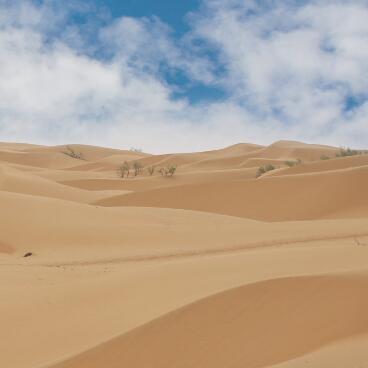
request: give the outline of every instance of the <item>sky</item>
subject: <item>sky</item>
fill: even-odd
[[[368,11],[368,0],[110,0],[0,0],[0,140],[46,144],[80,143],[121,148],[135,147],[151,153],[196,151],[218,148],[241,142],[268,144],[281,139],[359,148],[368,148]]]
[[[117,18],[125,16],[138,18],[143,17],[157,16],[158,17],[172,28],[175,33],[182,34],[190,30],[185,18],[188,13],[198,10],[200,4],[200,0],[185,0],[181,1],[165,0],[99,0],[95,3],[101,7],[105,8],[110,13],[112,17]]]

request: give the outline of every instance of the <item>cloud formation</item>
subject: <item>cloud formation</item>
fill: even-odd
[[[121,147],[138,147],[150,152],[183,151],[213,148],[243,141],[266,143],[279,139],[295,139],[340,145],[368,146],[368,24],[367,1],[275,1],[206,0],[198,11],[189,17],[190,31],[180,39],[176,38],[174,32],[157,17],[112,19],[103,15],[98,18],[93,7],[74,2],[60,8],[56,2],[0,1],[0,139],[50,144],[76,142]],[[188,83],[223,89],[225,97],[221,100],[192,103],[188,99],[175,97],[175,92],[186,87],[174,81],[177,75],[184,76]],[[82,25],[72,21],[75,14],[90,19]]]
[[[368,10],[366,1],[340,1],[308,1],[301,5],[298,1],[262,2],[227,1],[223,2],[212,1],[208,3],[205,16],[199,17],[196,24],[196,33],[202,38],[213,44],[219,52],[228,72],[223,81],[224,85],[241,104],[241,101],[260,118],[275,118],[284,124],[286,130],[306,139],[312,140],[324,137],[333,142],[349,137],[350,143],[367,143],[366,137],[356,140],[362,133],[367,133],[368,123],[362,124],[361,117],[367,110],[366,100],[368,89]]]

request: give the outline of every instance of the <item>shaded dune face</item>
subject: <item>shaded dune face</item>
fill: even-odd
[[[264,367],[295,358],[336,341],[368,332],[368,318],[366,312],[368,305],[368,298],[365,292],[368,286],[368,276],[342,276],[331,276],[290,278],[271,280],[241,287],[212,296],[157,319],[120,337],[114,339],[65,362],[53,366],[53,368],[76,368],[108,366],[112,368],[124,366],[135,367],[181,367],[185,368],[207,366],[220,368],[225,367]]]

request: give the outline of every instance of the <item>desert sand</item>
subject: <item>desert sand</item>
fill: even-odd
[[[221,368],[292,367],[345,368],[368,367],[368,155],[363,152],[353,156],[339,157],[340,148],[281,140],[268,146],[243,143],[213,151],[154,155],[148,153],[82,145],[46,146],[17,143],[0,143],[0,367],[11,368]],[[131,169],[129,178],[118,177],[118,169],[124,162],[140,164],[141,169],[136,177]],[[161,175],[158,169],[177,165],[174,175]],[[273,170],[258,175],[259,167],[272,165]],[[148,167],[155,167],[155,172],[150,176]]]

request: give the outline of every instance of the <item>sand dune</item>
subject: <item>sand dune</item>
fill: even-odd
[[[44,146],[33,144],[26,143],[8,142],[0,142],[0,148],[3,152],[5,150],[16,151],[20,151],[29,149],[34,148],[40,148],[44,147]]]
[[[124,366],[135,367],[198,367],[204,365],[214,367],[265,367],[301,356],[333,342],[368,332],[368,320],[366,313],[368,298],[363,295],[368,285],[367,275],[356,276],[346,275],[277,279],[271,280],[245,286],[212,296],[157,319],[120,337],[101,345],[55,367],[75,368],[108,366],[112,368]],[[140,351],[144,345],[144,354]]]
[[[338,158],[332,157],[332,159],[319,161],[315,162],[308,162],[302,165],[297,165],[293,167],[287,168],[281,171],[273,172],[268,173],[272,176],[283,175],[293,175],[309,173],[320,172],[324,172],[334,170],[338,170],[347,169],[355,167],[368,166],[368,155],[359,155],[355,156]]]
[[[368,247],[357,246],[353,239],[342,239],[328,242],[316,242],[277,248],[270,248],[265,251],[238,252],[214,257],[197,257],[157,261],[110,263],[83,265],[75,262],[71,264],[51,266],[38,260],[38,256],[33,259],[23,260],[12,260],[12,265],[1,265],[2,278],[8,280],[7,285],[2,286],[2,295],[6,296],[0,305],[0,315],[15,316],[2,321],[2,328],[0,332],[2,351],[2,361],[5,366],[19,367],[42,366],[77,354],[111,338],[194,301],[231,288],[246,284],[274,278],[325,272],[326,268],[332,272],[349,272],[353,269],[366,269]],[[22,295],[23,303],[19,305],[19,295]],[[16,334],[9,334],[17,325]],[[37,340],[33,337],[37,329]],[[20,348],[23,354],[17,354]],[[27,313],[23,312],[26,304]]]
[[[13,169],[12,167],[0,165],[0,191],[10,192],[62,199],[82,203],[88,203],[108,197],[112,195],[117,195],[129,192],[122,190],[108,190],[95,193],[89,191],[74,189],[69,187],[37,176],[31,173]]]
[[[97,205],[108,206],[136,206],[191,209],[249,218],[266,221],[287,221],[323,218],[358,217],[368,216],[368,196],[365,190],[368,184],[368,166],[365,167],[304,175],[287,176],[262,178],[245,181],[191,185],[152,190],[109,198],[96,202]]]
[[[263,157],[283,159],[300,159],[303,161],[307,161],[320,160],[321,155],[326,155],[332,158],[339,150],[338,148],[324,145],[306,144],[301,142],[289,141],[279,141],[272,144],[264,149],[263,152],[259,152],[256,157]]]
[[[337,368],[356,367],[363,366],[367,360],[367,353],[368,335],[362,335],[336,342],[310,353],[294,359],[271,366],[274,368],[294,368],[305,367],[307,364],[316,368],[334,367]]]
[[[53,168],[67,168],[78,164],[76,160],[60,152],[50,153],[31,152],[17,151],[0,151],[0,162],[12,163],[16,164],[27,165],[36,167]]]
[[[56,152],[67,153],[71,150],[82,154],[82,158],[89,161],[94,160],[99,160],[112,155],[122,153],[121,150],[102,147],[86,145],[74,144],[69,145],[49,146],[40,146],[33,148],[28,149],[27,152],[51,153]],[[125,152],[130,152],[129,150]]]
[[[114,209],[92,206],[44,197],[10,193],[0,191],[0,198],[3,210],[0,215],[1,242],[21,255],[28,251],[38,252],[38,258],[48,257],[50,261],[66,262],[72,260],[91,262],[98,260],[114,260],[114,259],[167,257],[185,255],[215,254],[230,251],[268,247],[285,244],[368,235],[368,219],[351,220],[322,221],[311,224],[307,222],[285,223],[264,223],[251,220],[198,212],[164,209],[130,207]],[[140,231],[144,222],[144,232]]]
[[[50,257],[54,260],[63,261],[70,259],[77,259],[82,262],[97,259],[113,259],[119,257],[131,257],[143,255],[150,257],[161,254],[170,255],[179,252],[187,252],[194,253],[202,249],[227,247],[235,244],[246,235],[246,228],[252,229],[255,222],[210,214],[206,214],[168,210],[130,208],[122,210],[91,206],[43,197],[0,192],[0,198],[3,210],[0,214],[0,220],[1,241],[21,255],[28,251],[37,252],[39,257]],[[211,239],[212,234],[216,234],[216,240]],[[145,232],[141,231],[143,221]]]
[[[129,151],[125,151],[127,152],[115,153],[107,156],[92,162],[84,163],[80,165],[76,166],[70,168],[70,170],[81,171],[115,171],[120,165],[126,161],[136,161],[143,157],[148,156],[147,154],[133,152]]]
[[[310,145],[299,142],[287,141],[279,141],[267,147],[253,147],[251,149],[241,152],[239,150],[235,150],[233,155],[228,155],[218,156],[214,158],[207,158],[195,163],[195,166],[203,169],[216,167],[221,168],[236,167],[240,168],[260,166],[267,163],[276,164],[285,164],[285,161],[290,160],[296,160],[309,161],[320,160],[321,155],[328,155],[332,157],[338,152],[338,149],[333,147],[316,145]]]
[[[355,368],[367,364],[368,320],[366,316],[368,273],[368,155],[336,158],[339,148],[291,141],[279,141],[267,147],[243,143],[211,151],[154,155],[138,152],[83,145],[44,146],[13,143],[0,143],[0,282],[0,367],[22,368],[145,367],[263,367],[284,368],[312,366],[317,367]],[[124,161],[141,163],[143,170],[137,177],[119,178],[116,170]],[[158,174],[158,168],[177,164],[175,175],[168,177]],[[276,168],[256,178],[258,168],[269,164]],[[154,175],[149,175],[147,166],[155,166]],[[298,161],[294,167],[288,167],[286,161]]]
[[[228,165],[218,165],[221,160],[229,161],[230,163],[237,159],[237,157],[243,157],[243,155],[252,152],[256,152],[264,147],[252,144],[243,143],[241,144],[237,144],[223,149],[192,153],[170,154],[153,156],[139,160],[142,165],[147,166],[153,165],[158,166],[163,166],[173,164],[181,166],[183,170],[189,170],[197,167],[201,168],[206,167],[221,169],[230,167]],[[234,165],[230,166],[234,169]]]
[[[117,179],[85,179],[60,181],[61,184],[67,185],[76,188],[90,190],[121,190],[119,189],[137,192],[159,188],[166,188],[175,186],[195,184],[197,183],[226,182],[237,180],[251,179],[255,177],[256,173],[256,169],[252,169],[215,170],[200,172],[196,171],[180,173],[171,178],[167,178],[159,176],[145,176],[138,178],[131,178],[127,180]]]

